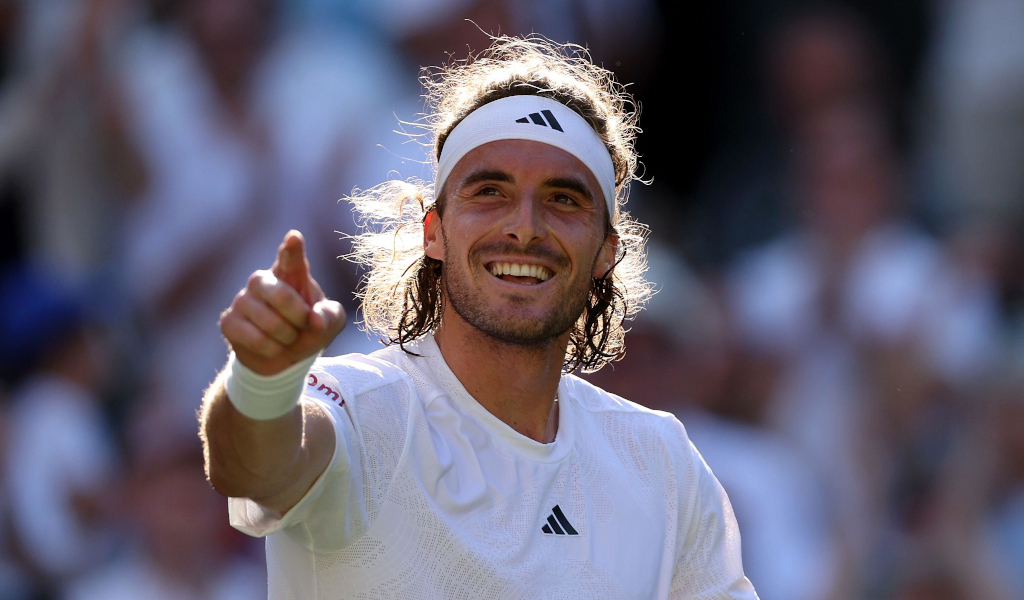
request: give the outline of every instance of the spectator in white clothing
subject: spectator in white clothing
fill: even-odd
[[[247,600],[266,595],[265,572],[245,555],[244,536],[230,529],[223,517],[223,501],[208,486],[201,471],[202,453],[191,432],[168,426],[170,404],[149,399],[137,407],[127,431],[130,461],[123,514],[129,541],[113,561],[71,585],[64,596],[65,600],[129,600],[139,598],[150,600]]]
[[[42,278],[22,271],[9,274],[3,283],[2,334],[6,366],[18,365],[27,370],[14,392],[7,442],[6,475],[14,537],[34,572],[41,574],[49,585],[57,586],[82,572],[109,551],[113,540],[107,516],[116,462],[113,441],[101,404],[101,393],[108,371],[108,357],[100,336],[88,324],[81,304],[67,292],[50,287]]]

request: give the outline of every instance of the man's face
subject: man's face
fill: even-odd
[[[443,290],[452,310],[467,323],[494,338],[518,345],[532,346],[546,344],[568,331],[583,312],[592,277],[603,277],[613,265],[617,238],[606,234],[606,207],[597,180],[587,167],[571,154],[547,144],[524,140],[502,140],[481,145],[462,158],[447,178],[443,219],[434,214],[425,228],[424,248],[428,257],[443,261]]]

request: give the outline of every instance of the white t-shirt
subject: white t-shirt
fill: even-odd
[[[319,359],[308,374],[305,396],[326,408],[334,422],[338,443],[330,465],[305,496],[283,516],[246,499],[229,499],[231,525],[252,536],[267,536],[270,599],[412,598],[602,598],[757,599],[753,588],[742,572],[739,532],[727,496],[673,415],[640,407],[571,376],[563,376],[558,387],[559,427],[554,443],[542,444],[519,434],[476,402],[447,366],[432,336],[406,347],[421,356],[412,356],[393,346],[371,354]]]

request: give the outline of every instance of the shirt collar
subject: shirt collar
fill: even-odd
[[[558,412],[558,430],[554,441],[547,444],[541,443],[521,434],[491,413],[472,396],[451,370],[444,358],[432,334],[429,334],[420,340],[410,349],[420,355],[441,388],[459,408],[465,411],[496,439],[500,440],[514,451],[539,462],[558,462],[565,458],[573,446],[574,433],[573,402],[564,376],[560,379],[556,398],[559,403]]]

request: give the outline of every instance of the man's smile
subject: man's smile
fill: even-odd
[[[528,262],[519,262],[493,261],[484,266],[494,277],[510,282],[527,285],[536,285],[548,280],[553,276],[552,270],[542,265]]]

